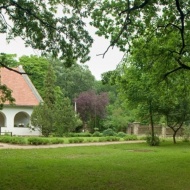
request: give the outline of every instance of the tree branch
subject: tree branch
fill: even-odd
[[[174,69],[173,70],[168,72],[164,74],[164,79],[168,77],[167,76],[174,72],[178,71],[179,70],[183,69],[183,67],[178,67]]]
[[[123,26],[120,31],[116,39],[112,41],[106,50],[103,54],[97,54],[97,56],[98,56],[102,55],[104,59],[106,53],[108,52],[111,47],[114,47],[115,43],[117,43],[124,31],[125,30],[126,30],[127,25],[131,23],[131,21],[129,17],[129,13],[128,13],[125,19]],[[129,7],[129,2],[128,5]]]
[[[131,8],[128,7],[128,8],[124,10],[119,13],[119,16],[122,16],[120,15],[126,13],[139,9],[143,8],[151,1],[149,0],[145,0],[143,3],[138,6],[135,6]]]
[[[40,20],[38,21],[49,28],[53,28],[51,29],[57,30],[57,28],[56,27],[51,25],[47,22],[46,22],[42,19],[37,16],[31,9],[25,8],[18,4],[16,1],[12,0],[11,1],[12,5],[18,8],[19,9],[23,10],[23,11],[29,15],[34,17],[35,19]],[[61,28],[64,29],[66,29],[66,27]]]
[[[2,62],[0,62],[0,65],[5,68],[16,73],[20,74],[20,75],[24,74],[28,74],[25,72],[21,72],[11,68],[7,66]]]
[[[178,11],[180,15],[181,25],[180,31],[181,35],[182,45],[180,52],[181,55],[183,52],[184,47],[185,49],[185,45],[184,32],[185,27],[184,24],[185,14],[183,12],[180,6],[179,0],[176,0],[176,6]]]

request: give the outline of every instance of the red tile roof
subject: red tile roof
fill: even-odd
[[[39,104],[42,100],[40,96],[35,88],[29,78],[26,74],[19,74],[13,71],[11,71],[5,68],[0,68],[1,84],[5,84],[8,88],[12,90],[12,95],[14,99],[15,97],[15,105],[22,106],[34,106]],[[14,70],[16,70],[20,72],[24,72],[24,71],[20,65],[18,68],[14,68]],[[6,103],[4,104],[9,104],[7,103]]]

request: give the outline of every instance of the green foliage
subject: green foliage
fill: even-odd
[[[45,104],[41,104],[38,106],[34,107],[33,112],[31,116],[31,123],[36,129],[41,131],[44,136],[48,137],[53,130],[54,111],[54,110],[48,108],[48,106],[44,103]]]
[[[102,132],[103,136],[115,136],[116,134],[114,130],[109,128],[110,129],[107,129]]]
[[[137,136],[135,135],[131,135],[127,134],[124,138],[125,141],[134,140],[138,140]]]
[[[111,1],[103,0],[94,7],[91,24],[97,28],[97,34],[110,40],[110,45],[105,53],[109,50],[110,47],[118,46],[120,50],[126,53],[124,60],[123,69],[109,72],[103,76],[103,82],[115,84],[119,86],[119,91],[123,101],[127,102],[129,108],[137,110],[136,118],[140,118],[144,122],[151,124],[152,135],[154,135],[154,123],[158,122],[164,114],[168,126],[173,130],[174,143],[176,133],[183,124],[189,117],[189,89],[188,85],[189,81],[189,77],[185,72],[190,69],[189,63],[190,59],[189,57],[190,51],[189,41],[190,33],[187,28],[190,24],[189,20],[190,14],[187,7],[190,6],[190,2],[174,1],[143,1],[138,0],[134,1]],[[114,118],[108,118],[106,125],[110,126],[113,124]]]
[[[17,60],[16,61],[17,55],[15,54],[10,54],[0,53],[0,64],[1,62],[2,66],[7,67],[17,67],[19,64]]]
[[[0,142],[5,143],[10,143],[12,138],[10,137],[12,136],[6,136],[8,135],[4,136],[0,136]]]
[[[64,134],[67,136],[65,137],[91,137],[92,135],[92,134],[88,132],[83,132],[85,133],[81,132],[83,133],[77,133],[72,132]]]
[[[129,111],[120,101],[121,100],[116,100],[114,104],[110,104],[107,108],[107,116],[103,122],[104,127],[107,128],[111,128],[118,132],[118,131],[122,131],[126,130],[129,123],[133,121],[134,121],[132,114],[133,114],[133,111]]]
[[[26,140],[28,140],[28,144],[35,145],[43,145],[50,144],[51,141],[47,138],[35,137],[31,137]]]
[[[126,133],[122,132],[118,132],[117,135],[117,136],[122,138],[126,136]]]
[[[50,140],[51,144],[63,144],[64,143],[64,139],[60,138],[53,138]]]
[[[0,142],[4,143],[17,144],[27,144],[26,138],[21,137],[9,136],[5,135],[7,136],[2,135],[4,136],[0,136]]]
[[[30,56],[23,56],[19,58],[19,60],[18,64],[23,66],[24,69],[30,78],[35,87],[38,91],[39,93],[42,97],[43,98],[45,94],[44,89],[44,79],[47,74],[48,66],[51,63],[44,57],[40,57],[32,55]]]
[[[49,0],[44,2],[45,1],[29,1],[25,0],[19,1],[10,1],[2,0],[0,4],[0,10],[2,15],[0,19],[0,29],[1,33],[5,34],[8,41],[9,41],[19,36],[24,40],[26,46],[30,46],[35,49],[41,50],[43,54],[49,53],[54,57],[58,57],[64,60],[65,64],[69,66],[76,60],[79,59],[81,63],[89,60],[89,49],[93,41],[86,30],[85,23],[83,20],[87,17],[88,13],[91,9],[91,6],[87,6],[89,2],[84,1],[83,0],[81,4],[68,1],[64,1],[64,6],[61,6],[62,2],[60,1]],[[59,8],[59,12],[62,14],[58,14],[58,6]]]
[[[147,143],[151,146],[159,146],[160,145],[160,141],[159,137],[155,135],[153,138],[152,135],[148,135],[146,139]]]
[[[70,144],[71,143],[80,143],[84,142],[84,139],[82,138],[74,137],[76,138],[72,138],[68,140]]]
[[[54,70],[57,78],[56,85],[60,87],[64,96],[69,97],[71,101],[75,101],[73,100],[82,92],[94,89],[95,78],[94,77],[87,66],[86,65],[82,65],[75,63],[70,67],[68,68],[63,65],[63,63],[58,60],[54,60],[50,61],[53,63]]]
[[[120,137],[112,136],[107,136],[106,139],[106,141],[120,141]]]
[[[49,109],[53,109],[54,105],[55,105],[56,101],[55,86],[56,78],[54,71],[51,64],[50,65],[49,63],[48,68],[44,81],[44,101],[47,105]]]
[[[107,136],[105,137],[101,137],[97,140],[100,142],[105,142],[116,141],[120,141],[120,137],[112,136]]]
[[[71,104],[70,100],[67,98],[63,98],[61,102],[56,103],[54,109],[54,115],[53,124],[55,133],[59,136],[63,136],[64,133],[67,133],[73,131],[81,124],[80,120],[78,116],[75,112],[72,105]]]
[[[185,142],[189,142],[190,140],[190,126],[189,125],[185,125],[184,127],[183,125],[183,141]]]
[[[167,61],[164,61],[166,57],[172,59],[175,65],[169,72],[165,69],[165,73],[176,72],[182,69],[186,69],[190,70],[189,64],[189,54],[190,50],[189,45],[189,39],[190,33],[188,29],[190,24],[189,21],[190,13],[188,12],[189,2],[175,1],[144,1],[136,0],[132,2],[130,1],[111,1],[103,0],[97,3],[97,6],[95,6],[92,14],[92,20],[91,24],[97,28],[97,35],[102,36],[110,40],[110,45],[108,49],[115,46],[118,46],[120,50],[130,54],[135,54],[131,50],[132,46],[138,47],[142,52],[148,49],[153,59],[150,63],[159,60],[159,64],[161,68],[165,68],[169,65]],[[138,44],[134,43],[141,38],[145,40]],[[156,48],[149,48],[152,44],[156,44]],[[144,53],[145,60],[147,56]],[[154,39],[158,40],[155,43]],[[181,19],[178,19],[179,15]]]
[[[97,131],[96,131],[91,135],[94,137],[101,137],[103,134],[101,132]]]
[[[9,140],[12,140],[8,143],[15,144],[27,144],[26,138],[18,137],[13,137]]]
[[[44,103],[42,103],[38,106],[34,108],[31,118],[32,125],[36,128],[41,129],[40,130],[44,136],[48,136],[53,132],[58,136],[62,137],[65,132],[73,131],[77,126],[79,123],[79,119],[77,115],[75,113],[72,106],[70,101],[68,98],[64,98],[59,88],[56,88],[55,84],[56,78],[52,67],[49,63],[48,69],[44,83],[45,90],[43,91],[45,92],[44,99]]]

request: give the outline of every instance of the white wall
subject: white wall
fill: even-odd
[[[29,116],[30,117],[32,113],[32,107],[25,107],[11,106],[7,106],[2,109],[1,112],[5,117],[5,126],[1,126],[1,132],[12,132],[13,135],[28,136],[37,136],[41,135],[41,132],[36,129],[34,131],[27,127],[14,127],[14,119],[16,114],[20,112],[24,112],[28,114]]]

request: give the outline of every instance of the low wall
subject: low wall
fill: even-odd
[[[129,124],[127,129],[127,133],[129,134],[142,135],[146,135],[151,133],[151,126],[149,125],[141,125],[140,123],[136,122]],[[172,136],[173,134],[173,130],[171,128],[159,125],[155,125],[154,128],[155,134],[163,137]],[[183,128],[182,128],[177,132],[176,136],[183,136]]]

